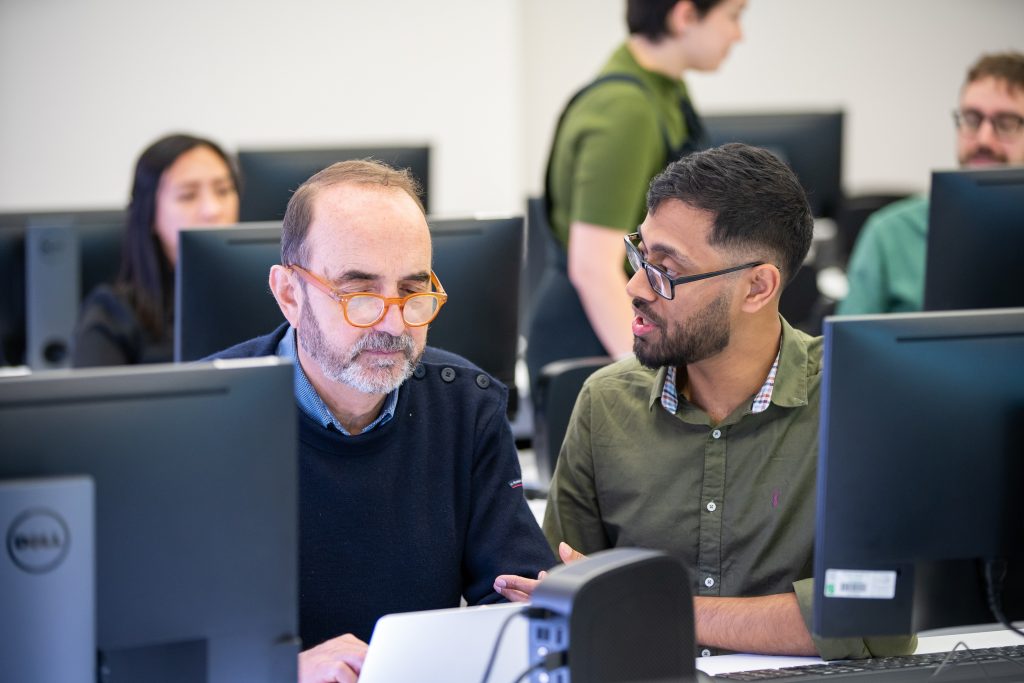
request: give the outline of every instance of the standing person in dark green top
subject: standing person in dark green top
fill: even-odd
[[[697,147],[702,130],[681,77],[687,70],[714,71],[724,61],[732,44],[741,39],[740,18],[748,0],[626,0],[629,37],[612,55],[593,82],[570,101],[558,126],[549,159],[546,194],[550,222],[557,244],[557,258],[547,268],[537,294],[537,303],[528,336],[527,361],[533,383],[544,364],[557,360],[590,355],[621,355],[631,351],[629,299],[624,295],[626,280],[622,235],[634,231],[644,215],[644,197],[649,181],[671,161]]]
[[[574,548],[586,554],[619,545],[662,549],[681,559],[692,570],[697,641],[705,655],[721,650],[845,658],[913,651],[914,638],[821,640],[810,635],[816,468],[822,352],[821,341],[792,328],[779,314],[779,295],[801,265],[811,242],[813,221],[807,199],[793,172],[766,150],[735,144],[693,154],[672,164],[652,181],[647,198],[647,216],[636,234],[626,237],[629,262],[635,271],[626,288],[632,302],[635,358],[624,359],[592,375],[579,396],[557,464],[544,521],[545,535],[564,561],[574,559]],[[536,580],[504,575],[496,580],[495,589],[512,600],[531,592]]]

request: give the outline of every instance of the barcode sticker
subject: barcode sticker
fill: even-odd
[[[893,599],[895,595],[897,573],[892,571],[847,570],[843,569],[827,569],[825,575],[824,596],[832,598]]]

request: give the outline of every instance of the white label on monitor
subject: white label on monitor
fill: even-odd
[[[835,598],[891,599],[895,597],[897,573],[893,571],[880,571],[827,569],[825,573],[824,596]]]

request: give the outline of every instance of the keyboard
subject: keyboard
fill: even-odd
[[[846,660],[829,663],[718,674],[710,677],[710,681],[810,681],[814,680],[851,681],[869,678],[880,681],[930,681],[937,683],[968,681],[1024,681],[1024,645],[1015,645],[967,650],[959,649],[951,655],[947,652],[888,657],[860,660]],[[944,660],[946,665],[938,671]]]

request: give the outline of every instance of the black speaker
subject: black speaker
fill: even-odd
[[[662,552],[630,548],[618,548],[595,553],[586,559],[555,569],[533,592],[529,632],[531,665],[536,667],[532,681],[546,680],[550,683],[606,683],[633,681],[696,681],[694,654],[694,617],[688,572],[680,561]]]

